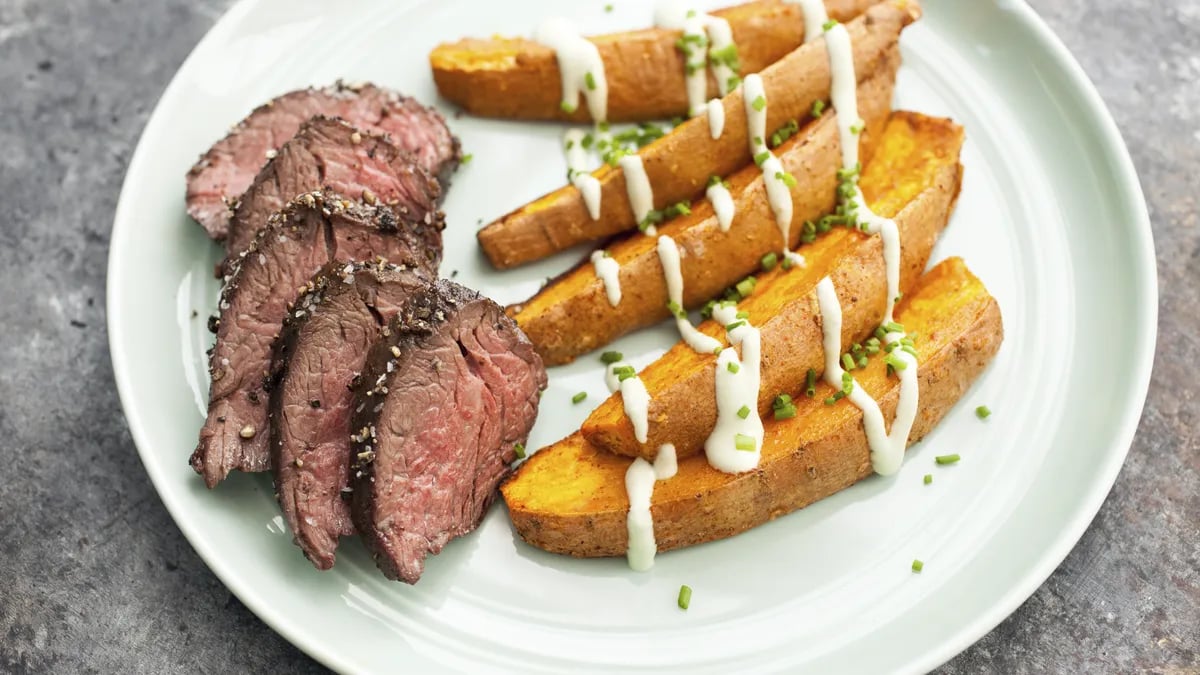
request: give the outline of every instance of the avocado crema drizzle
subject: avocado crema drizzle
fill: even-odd
[[[732,299],[709,306],[713,317],[725,325],[729,344],[741,346],[741,354],[694,328],[683,306],[682,252],[671,236],[658,236],[656,224],[668,217],[690,213],[685,202],[661,211],[653,209],[653,189],[635,149],[665,134],[663,128],[648,124],[614,135],[607,124],[607,80],[598,50],[567,21],[553,18],[537,28],[535,40],[555,50],[562,81],[562,110],[574,113],[582,94],[595,125],[595,134],[567,130],[563,139],[570,183],[579,190],[592,219],[599,219],[601,194],[598,180],[587,171],[588,152],[599,152],[604,161],[624,171],[629,202],[643,234],[655,237],[669,297],[668,305],[684,342],[697,352],[715,354],[718,422],[705,444],[706,460],[717,470],[736,474],[756,468],[762,455],[763,427],[757,404],[760,382],[761,352],[759,332]],[[894,305],[899,296],[900,237],[896,222],[871,212],[859,188],[859,140],[864,124],[857,111],[857,82],[849,33],[841,23],[829,19],[822,0],[786,0],[800,5],[804,19],[806,43],[824,37],[831,67],[831,103],[836,112],[842,157],[838,191],[838,216],[849,225],[882,238],[888,294],[885,313],[875,337],[886,354],[889,372],[900,376],[900,399],[890,435],[877,402],[844,370],[840,344],[842,313],[836,290],[829,276],[818,282],[817,293],[822,322],[826,382],[837,391],[824,402],[831,405],[844,397],[862,410],[873,470],[887,476],[899,470],[918,406],[917,356],[912,340],[894,320]],[[727,21],[692,9],[685,0],[663,0],[654,12],[658,27],[683,31],[677,46],[684,53],[689,115],[707,117],[712,139],[719,139],[724,129],[724,109],[718,97],[706,102],[708,68],[713,73],[722,96],[741,86],[752,155],[762,174],[767,196],[783,242],[779,256],[787,267],[804,265],[803,257],[788,249],[793,209],[791,191],[795,181],[768,146],[765,126],[768,102],[761,77],[754,73],[739,80],[737,50]],[[675,476],[677,463],[674,445],[661,445],[653,463],[635,458],[625,476],[629,500],[627,561],[632,569],[642,571],[653,567],[656,547],[650,506],[654,483]],[[632,366],[620,360],[606,365],[605,376],[610,392],[620,391],[638,443],[647,442],[650,394]],[[722,231],[728,231],[736,214],[728,183],[714,175],[705,190]],[[596,251],[590,259],[613,307],[621,303],[620,266],[606,251]],[[810,372],[809,393],[815,378]]]

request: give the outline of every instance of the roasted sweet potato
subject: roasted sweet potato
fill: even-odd
[[[593,173],[600,183],[601,199],[599,218],[592,220],[579,190],[570,184],[515,210],[479,230],[479,244],[494,266],[502,269],[537,260],[580,243],[597,240],[635,228],[637,224],[627,196],[623,170],[605,165]],[[655,209],[700,195],[712,175],[726,176],[751,163],[741,88],[722,98],[726,120],[721,138],[712,139],[706,118],[691,119],[638,152],[654,190]],[[815,101],[828,98],[831,78],[828,58],[823,39],[799,47],[761,72],[767,99],[767,128],[774,131],[792,120],[807,121]],[[921,15],[917,0],[889,0],[873,7],[846,25],[852,39],[856,74],[861,83],[888,65],[902,29]]]
[[[586,106],[581,105],[572,115],[561,110],[562,86],[554,50],[528,39],[495,37],[491,39],[467,39],[437,46],[428,57],[439,94],[474,115],[506,119],[591,121]],[[597,47],[609,82],[608,115],[610,121],[643,121],[688,115],[684,56],[676,46],[682,31],[653,28],[591,37]],[[805,28],[800,6],[778,0],[761,0],[714,11],[713,15],[728,20],[737,48],[742,75],[759,72],[802,44]],[[853,19],[879,0],[825,0],[829,17],[845,22]],[[709,73],[709,97],[718,95],[717,83]]]
[[[766,434],[759,468],[742,474],[724,474],[710,467],[703,455],[681,460],[675,477],[655,484],[651,509],[659,552],[729,537],[820,500],[872,474],[861,411],[845,399],[829,407],[822,402],[833,390],[821,383],[814,399],[797,394],[797,417],[783,421],[765,420]],[[631,460],[599,450],[577,433],[534,454],[501,489],[514,526],[523,540],[546,551],[583,557],[624,555],[627,545],[626,515],[630,507],[623,478]],[[946,260],[925,275],[899,308],[898,320],[921,337],[918,347],[921,357],[919,375],[920,405],[909,443],[915,443],[925,436],[969,388],[1000,347],[1003,328],[998,304],[959,259]],[[858,383],[875,397],[888,421],[893,417],[898,398],[898,380],[886,377],[883,359],[874,358],[866,369],[854,371]]]
[[[509,307],[509,311],[549,365],[564,364],[629,332],[669,317],[667,292],[655,238],[633,233],[605,249],[620,268],[621,302],[615,307],[608,302],[605,286],[591,264],[583,264],[545,286],[531,300]],[[701,304],[758,268],[765,253],[782,250],[781,234],[768,201],[761,170],[752,163],[728,179],[737,210],[728,232],[722,231],[708,199],[693,203],[690,214],[673,219],[659,228],[659,234],[671,236],[682,250],[681,267],[684,284],[683,304],[690,308]],[[794,206],[789,249],[799,244],[803,224],[829,212],[835,207],[836,174],[842,163],[836,114],[828,113],[808,125],[775,151],[784,169],[797,177],[791,191]],[[888,65],[858,87],[859,113],[867,124],[860,147],[860,157],[869,158],[888,117],[899,55],[896,51]]]
[[[775,395],[795,389],[811,368],[823,373],[821,322],[815,288],[820,279],[830,275],[843,302],[843,340],[847,345],[864,340],[878,324],[886,305],[886,278],[880,238],[839,226],[802,249],[807,264],[786,272],[779,268],[760,276],[754,294],[738,304],[761,331],[763,363],[758,409],[766,414]],[[878,214],[895,218],[901,238],[900,291],[906,294],[924,269],[936,238],[947,223],[959,190],[962,172],[957,160],[963,140],[962,128],[949,120],[927,117],[914,113],[894,113],[875,156],[862,175],[861,187],[868,202]],[[652,458],[662,443],[674,443],[681,458],[700,452],[717,419],[714,385],[716,358],[710,354],[698,354],[681,342],[640,373],[650,396],[648,443],[637,443],[619,393],[604,401],[585,422],[581,431],[591,445],[617,454]],[[709,320],[698,328],[724,342],[724,328]]]

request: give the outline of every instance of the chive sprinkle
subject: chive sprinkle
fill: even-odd
[[[751,411],[750,407],[743,405],[737,412],[738,417],[742,419],[747,419]]]
[[[743,298],[748,297],[753,293],[757,283],[757,279],[753,276],[749,276],[737,283],[735,287],[737,291]]]
[[[766,106],[766,100],[761,94],[752,101],[752,106],[755,110],[760,112],[764,110]]]
[[[754,438],[745,434],[737,433],[735,436],[735,448],[740,451],[753,452],[756,448],[756,444]]]
[[[560,104],[560,109],[567,114],[571,114],[575,112],[577,108],[577,105],[570,103],[566,101],[562,101]]]
[[[731,332],[736,329],[747,324],[744,320],[740,320],[726,325],[724,329],[728,332]]]
[[[914,573],[922,573],[924,563],[920,560],[913,560],[911,568]]]
[[[856,364],[852,356],[848,353],[842,355],[842,362],[844,370],[852,370],[856,368]]]
[[[982,420],[988,418],[991,414],[989,407],[985,405],[983,405],[976,408],[975,412],[977,417]]]
[[[588,71],[585,76],[585,84],[588,90],[594,91],[596,88],[596,82],[593,73]]]
[[[522,459],[526,457],[525,446],[521,443],[517,443],[513,446],[515,451],[517,459]]]
[[[960,455],[956,453],[955,454],[935,456],[935,462],[939,465],[947,465],[957,463],[961,459]]]
[[[816,392],[815,386],[816,384],[816,374],[815,369],[810,368],[807,372],[806,379],[806,395],[810,398],[814,397]]]
[[[824,23],[822,27],[823,31],[827,32],[833,28],[838,25],[838,21],[834,19],[830,19]]]
[[[636,376],[636,370],[631,366],[622,366],[613,368],[613,374],[617,376],[619,381],[622,382],[625,380]]]
[[[811,111],[811,116],[814,118],[819,118],[823,113],[826,107],[826,103],[822,100],[818,98],[813,104]]]
[[[613,351],[606,351],[601,355],[600,360],[604,363],[610,365],[622,361],[624,357],[621,352]]]
[[[731,361],[727,363],[727,369],[730,373],[737,374],[740,370],[740,366],[735,362]]]
[[[771,155],[769,151],[763,151],[754,155],[754,160],[756,165],[760,166],[764,163],[769,159]]]
[[[692,594],[692,589],[686,585],[681,585],[678,596],[677,602],[680,609],[687,610],[689,607]]]
[[[772,252],[763,256],[761,260],[761,266],[763,270],[768,271],[772,269],[777,265],[778,260],[777,253]]]
[[[932,474],[925,474],[923,480],[924,484],[927,485],[931,484],[933,482],[933,478]]]
[[[583,391],[576,393],[572,398],[572,403],[577,404],[581,402],[587,398],[587,393]]]
[[[470,163],[473,159],[473,154],[466,154],[462,156],[460,161],[460,165],[466,165]]]

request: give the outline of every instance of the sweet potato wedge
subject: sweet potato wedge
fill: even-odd
[[[829,407],[822,402],[833,390],[822,382],[815,397],[796,396],[797,417],[783,421],[765,420],[765,442],[759,468],[742,474],[724,474],[710,467],[702,455],[679,461],[676,477],[655,484],[651,508],[659,552],[729,537],[831,495],[871,475],[869,449],[859,409],[845,400]],[[516,531],[527,543],[547,551],[582,557],[624,555],[627,545],[626,515],[630,507],[623,478],[631,460],[599,450],[577,433],[534,454],[501,489]],[[898,320],[920,335],[919,408],[909,443],[916,443],[931,430],[966,391],[996,353],[1002,339],[1002,322],[998,304],[959,259],[951,258],[925,274],[899,308]],[[886,420],[893,418],[898,398],[898,379],[886,377],[883,359],[873,358],[866,369],[854,371],[857,381],[878,400]]]
[[[493,265],[502,269],[541,259],[579,243],[597,240],[635,228],[637,224],[627,196],[623,170],[605,165],[592,173],[600,183],[601,199],[599,218],[592,220],[579,190],[570,184],[519,208],[482,228],[477,234],[480,245]],[[751,163],[741,88],[722,98],[726,120],[721,138],[712,139],[706,118],[691,119],[638,152],[654,190],[655,209],[700,195],[712,175],[726,176]],[[767,99],[767,129],[774,131],[792,120],[807,121],[815,101],[829,98],[831,75],[823,39],[799,47],[761,72]],[[921,16],[917,0],[889,0],[871,8],[846,26],[851,36],[857,77],[860,82],[870,78],[889,61],[902,29]]]
[[[759,412],[767,413],[776,394],[794,390],[810,370],[824,372],[821,324],[815,288],[820,279],[830,275],[843,302],[843,341],[848,345],[864,340],[877,326],[885,307],[887,290],[881,239],[840,226],[802,249],[807,264],[786,272],[779,268],[759,276],[755,292],[738,306],[761,331],[763,362]],[[875,156],[864,171],[860,185],[870,206],[881,215],[895,218],[901,238],[900,291],[906,294],[924,270],[934,243],[949,219],[962,180],[958,158],[963,140],[962,128],[949,120],[898,111],[891,117]],[[699,453],[716,422],[715,356],[698,354],[681,342],[640,373],[651,398],[647,444],[637,443],[618,392],[597,407],[581,427],[584,437],[596,447],[617,454],[652,458],[662,443],[674,443],[681,458]],[[725,342],[724,328],[711,320],[699,325],[701,331]]]
[[[511,306],[508,312],[528,335],[547,365],[564,364],[629,332],[653,324],[669,316],[667,292],[655,238],[633,233],[605,249],[620,267],[621,302],[615,307],[608,302],[605,286],[592,265],[586,262],[545,286],[531,300]],[[684,283],[684,306],[696,307],[759,268],[763,255],[782,248],[781,236],[767,197],[761,170],[753,163],[728,178],[737,210],[729,231],[722,231],[708,199],[693,203],[690,214],[673,219],[658,228],[661,235],[670,235],[682,250],[681,267]],[[829,212],[835,207],[836,174],[842,163],[836,114],[828,113],[809,124],[775,151],[784,169],[798,179],[791,189],[794,209],[788,249],[799,244],[803,224]],[[899,53],[893,50],[891,61],[858,89],[859,113],[867,124],[860,146],[860,157],[869,158],[888,118]]]
[[[585,105],[569,115],[561,109],[562,92],[560,74],[554,50],[528,39],[495,37],[490,39],[467,39],[439,45],[428,56],[439,94],[474,115],[504,119],[592,121]],[[662,119],[688,115],[684,57],[676,46],[681,30],[649,29],[596,36],[589,39],[597,46],[610,85],[608,103],[609,120],[614,122]],[[800,6],[777,0],[760,0],[711,12],[729,22],[743,75],[759,72],[802,44],[805,29]],[[848,22],[880,0],[825,0],[830,18]],[[710,71],[708,88],[710,97],[718,95],[718,86]]]

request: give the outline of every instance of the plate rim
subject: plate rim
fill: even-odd
[[[1060,69],[1082,106],[1079,111],[1102,139],[1101,153],[1107,161],[1121,202],[1128,207],[1127,225],[1134,247],[1128,252],[1136,276],[1141,277],[1137,322],[1144,328],[1133,337],[1139,349],[1129,357],[1134,376],[1126,406],[1111,445],[1116,449],[1098,472],[1084,498],[1077,502],[1053,542],[1021,575],[1021,582],[1007,589],[991,607],[947,636],[938,646],[906,667],[925,672],[945,663],[990,632],[1036,592],[1075,547],[1108,496],[1130,450],[1144,410],[1156,351],[1159,307],[1157,263],[1150,219],[1143,191],[1129,149],[1107,105],[1073,54],[1026,0],[991,0],[992,4],[1009,11],[1038,46],[1045,50],[1052,66]],[[182,62],[158,99],[141,133],[128,166],[114,214],[106,276],[106,314],[110,356],[119,399],[137,452],[157,493],[174,522],[209,569],[254,614],[288,642],[327,667],[343,673],[352,669],[352,664],[323,644],[306,640],[290,618],[272,608],[268,598],[253,589],[219,553],[208,546],[184,511],[149,449],[151,443],[137,410],[128,356],[123,349],[125,331],[123,314],[112,305],[119,287],[119,269],[125,266],[120,234],[133,227],[129,194],[135,176],[141,175],[153,149],[145,145],[146,132],[159,124],[160,104],[183,86],[179,75],[214,44],[223,41],[258,4],[272,0],[237,0],[210,28]]]

